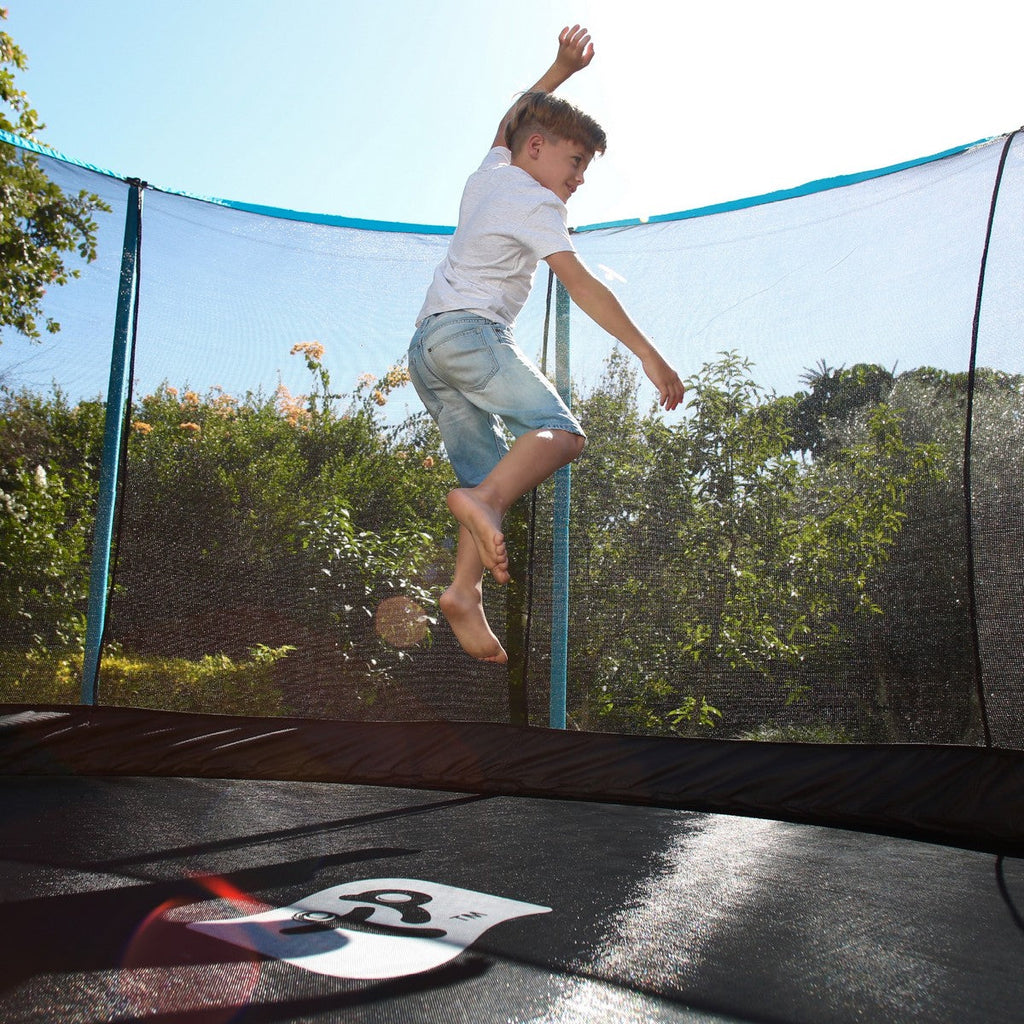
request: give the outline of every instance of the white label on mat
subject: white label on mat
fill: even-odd
[[[436,968],[455,958],[493,925],[519,917],[550,912],[550,908],[424,880],[391,878],[360,880],[314,893],[289,906],[235,918],[190,923],[189,928],[267,956],[322,974],[351,979],[370,980],[400,977]]]

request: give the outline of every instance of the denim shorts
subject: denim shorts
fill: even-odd
[[[425,319],[412,338],[409,350],[409,371],[419,397],[439,427],[446,451],[459,482],[465,487],[479,484],[509,449],[502,425],[515,437],[534,430],[557,429],[584,436],[582,428],[546,377],[531,363],[514,342],[511,329],[473,313],[458,311],[435,314]]]

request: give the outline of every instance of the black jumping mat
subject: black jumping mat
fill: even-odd
[[[1024,756],[1018,751],[949,747],[730,743],[568,733],[480,723],[357,723],[179,714],[137,709],[6,706],[0,710],[0,1022],[219,1024],[223,1022],[326,1021],[503,1024],[554,1022],[998,1022],[1024,1020]]]
[[[0,778],[0,934],[0,1019],[6,1023],[351,1021],[356,1022],[709,1022],[1021,1021],[1024,971],[1024,861],[1002,855],[849,830],[656,807],[327,783],[211,779],[13,775]]]

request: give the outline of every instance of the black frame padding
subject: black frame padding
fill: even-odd
[[[157,776],[331,782],[643,805],[751,816],[874,832],[1018,856],[1024,854],[1024,751],[962,746],[780,743],[640,737],[468,722],[364,722],[209,715],[114,707],[0,705],[0,774],[15,775]]]

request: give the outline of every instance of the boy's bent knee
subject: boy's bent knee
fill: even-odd
[[[553,445],[564,459],[564,464],[572,461],[581,454],[585,446],[586,440],[585,436],[566,429],[550,427],[540,429],[534,432],[535,436],[545,441],[548,446]]]
[[[586,440],[585,436],[568,431],[560,431],[567,455],[570,461],[578,457],[583,451],[586,444]]]

